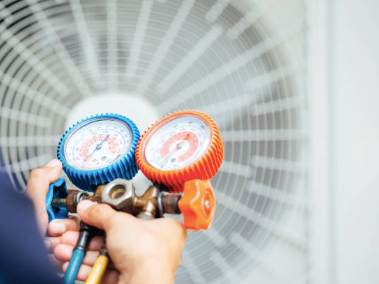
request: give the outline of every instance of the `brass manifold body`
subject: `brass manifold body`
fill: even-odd
[[[54,207],[65,207],[69,213],[77,213],[76,209],[79,202],[83,200],[90,200],[94,202],[107,204],[119,211],[122,211],[133,215],[141,219],[152,219],[162,217],[164,213],[171,214],[181,214],[178,204],[182,196],[182,193],[174,194],[165,192],[165,188],[158,185],[151,185],[141,197],[137,196],[135,190],[134,184],[130,181],[122,179],[116,179],[105,185],[99,185],[93,195],[91,195],[87,192],[76,190],[70,190],[69,194],[65,199],[53,198],[51,205]]]

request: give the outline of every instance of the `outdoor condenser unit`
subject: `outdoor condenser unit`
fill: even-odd
[[[15,189],[24,190],[30,170],[45,164],[56,155],[56,147],[63,132],[76,121],[92,114],[110,112],[120,113],[134,120],[142,132],[158,118],[173,111],[184,109],[200,110],[212,116],[219,126],[225,149],[225,157],[220,171],[212,181],[217,201],[216,215],[210,230],[198,233],[189,232],[181,266],[177,273],[175,283],[303,283],[333,283],[333,248],[330,231],[333,227],[333,197],[330,193],[332,166],[329,159],[333,121],[333,101],[330,97],[328,59],[333,54],[326,49],[333,37],[327,31],[332,11],[327,1],[285,0],[227,1],[184,0],[180,1],[63,0],[49,1],[26,0],[20,1],[3,0],[0,4],[0,164],[11,176]],[[147,181],[140,173],[136,180],[136,187],[144,187]]]

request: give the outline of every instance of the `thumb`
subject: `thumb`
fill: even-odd
[[[77,212],[80,217],[82,221],[89,225],[93,226],[105,231],[109,228],[110,220],[114,219],[119,213],[106,204],[98,204],[89,200],[83,200],[78,204],[77,208]]]
[[[35,208],[35,212],[38,224],[42,233],[44,235],[47,227],[48,219],[45,202],[50,183],[55,182],[59,177],[60,173],[62,169],[62,165],[60,161],[55,159],[49,162],[45,167],[34,170],[30,173],[27,185],[26,191],[26,195],[31,199],[33,203]]]
[[[32,200],[34,204],[37,215],[46,213],[45,202],[50,183],[54,182],[58,179],[62,169],[62,165],[60,161],[55,159],[48,163],[45,167],[34,170],[30,173],[29,179],[27,184],[26,193]]]

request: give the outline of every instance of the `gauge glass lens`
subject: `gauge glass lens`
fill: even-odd
[[[194,162],[205,152],[209,145],[211,132],[207,123],[202,119],[195,116],[184,116],[168,121],[151,134],[145,148],[145,158],[148,163],[155,168],[166,171],[180,169]]]
[[[78,126],[77,129],[73,129],[72,133],[68,135],[63,146],[63,150],[64,158],[68,165],[76,169],[85,171],[94,170],[106,167],[114,163],[127,154],[133,139],[131,130],[127,125],[121,121],[108,118],[92,120]]]

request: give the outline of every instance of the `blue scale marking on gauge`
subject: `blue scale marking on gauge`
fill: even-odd
[[[124,116],[110,113],[98,115],[83,120],[74,125],[63,135],[59,143],[57,153],[58,159],[63,163],[63,169],[74,185],[84,190],[93,192],[96,188],[99,185],[108,183],[117,178],[132,179],[139,170],[136,163],[135,156],[135,149],[140,137],[139,131],[135,124],[129,119]]]

